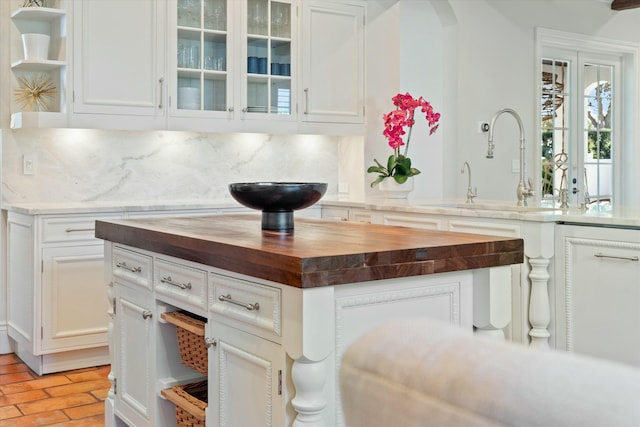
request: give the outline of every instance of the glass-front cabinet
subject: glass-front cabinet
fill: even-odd
[[[278,115],[292,118],[292,87],[293,49],[292,42],[292,19],[295,15],[290,1],[254,0],[175,0],[175,39],[169,42],[175,50],[175,72],[167,86],[172,96],[171,108],[172,115],[179,117],[207,117],[224,115],[227,119],[258,117],[266,115]]]

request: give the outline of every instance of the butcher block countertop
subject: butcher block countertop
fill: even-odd
[[[425,230],[404,227],[332,221],[319,219],[295,218],[295,231],[290,234],[262,231],[260,214],[231,214],[191,217],[158,217],[154,218],[96,221],[96,237],[118,243],[300,288],[308,288],[447,272],[523,263],[523,240],[511,238],[473,234]]]

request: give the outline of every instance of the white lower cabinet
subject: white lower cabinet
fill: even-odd
[[[640,270],[640,231],[621,229],[580,226],[558,225],[556,281],[564,285],[556,288],[557,337],[558,347],[566,350],[640,366]]]
[[[7,220],[7,314],[8,332],[14,352],[36,373],[42,374],[86,367],[108,364],[109,360],[107,343],[108,307],[107,293],[104,284],[104,258],[103,242],[94,237],[95,215],[29,215],[8,211]]]

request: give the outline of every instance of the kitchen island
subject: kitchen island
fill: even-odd
[[[501,299],[496,290],[509,290],[509,266],[523,261],[523,239],[297,218],[293,234],[262,231],[258,214],[96,221],[96,237],[105,239],[106,279],[113,304],[110,345],[112,360],[112,388],[106,401],[106,425],[117,425],[116,418],[131,426],[175,425],[174,405],[161,397],[160,390],[182,383],[197,381],[202,375],[180,364],[174,327],[162,320],[161,313],[184,310],[207,319],[203,341],[208,344],[208,392],[207,425],[343,426],[337,382],[341,355],[354,340],[380,323],[400,317],[426,316],[468,327],[487,327],[496,317],[492,304]]]

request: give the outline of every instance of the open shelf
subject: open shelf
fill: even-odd
[[[24,7],[16,10],[12,13],[11,18],[14,19],[20,19],[40,21],[46,22],[55,20],[60,18],[66,15],[65,11],[61,9],[50,8],[44,7]]]
[[[60,112],[17,112],[11,114],[10,127],[11,129],[32,128],[63,128],[68,126],[67,119],[67,114]]]
[[[21,59],[12,63],[11,68],[15,70],[32,71],[45,71],[57,69],[66,66],[66,64],[64,61],[50,60],[27,60]]]

